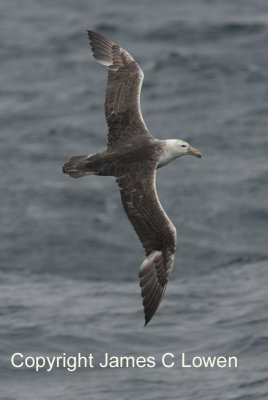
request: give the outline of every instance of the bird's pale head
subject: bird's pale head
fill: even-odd
[[[177,140],[176,141],[176,147],[181,156],[186,155],[190,155],[194,156],[198,158],[201,158],[202,156],[201,152],[195,148],[194,148],[187,142],[179,139]]]
[[[163,149],[163,151],[159,160],[158,168],[159,168],[169,163],[175,159],[182,156],[187,155],[192,155],[196,157],[201,158],[202,155],[201,155],[200,151],[192,147],[185,141],[177,139],[168,139],[161,142],[164,144]]]

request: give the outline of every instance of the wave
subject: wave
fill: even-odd
[[[184,21],[178,20],[160,27],[156,29],[152,29],[145,34],[145,38],[147,39],[159,41],[160,40],[173,40],[198,42],[206,40],[212,41],[242,35],[252,35],[267,32],[268,28],[267,23],[260,21],[235,21],[212,23],[190,24]]]
[[[189,52],[185,53],[175,50],[171,50],[166,53],[162,54],[158,60],[154,62],[152,69],[154,71],[159,71],[167,68],[172,69],[176,68],[184,69],[187,73],[191,73],[200,74],[205,78],[210,78],[215,75],[220,74],[224,76],[230,76],[239,73],[250,74],[250,71],[241,63],[234,62],[230,62],[229,58],[219,57],[216,55],[205,55],[199,54],[195,52]]]

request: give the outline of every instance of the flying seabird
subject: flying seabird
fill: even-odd
[[[158,308],[164,294],[171,271],[173,267],[176,242],[176,230],[163,209],[158,198],[155,183],[156,169],[162,167],[177,158],[186,155],[191,155],[200,158],[202,154],[186,142],[178,139],[159,140],[150,135],[142,116],[140,106],[140,93],[144,75],[140,67],[130,54],[107,37],[92,31],[87,31],[94,58],[101,64],[108,68],[108,82],[106,90],[105,113],[108,126],[108,141],[106,149],[97,153],[72,157],[63,167],[63,172],[68,174],[72,177],[77,178],[88,175],[114,176],[119,187],[124,209],[140,240],[146,254],[146,258],[140,266],[139,277],[145,317],[145,326],[150,321]]]

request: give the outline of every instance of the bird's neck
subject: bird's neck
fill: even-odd
[[[160,168],[166,165],[175,159],[183,155],[179,150],[177,146],[176,145],[177,140],[173,139],[167,139],[169,140],[164,140],[160,141],[163,143],[163,150],[159,161],[158,168]]]

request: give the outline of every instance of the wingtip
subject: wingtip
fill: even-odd
[[[90,42],[91,42],[95,39],[93,38],[98,36],[98,34],[92,30],[86,30],[86,33],[88,37]]]
[[[144,322],[145,320],[144,325],[144,327],[148,326],[148,325],[152,319],[154,315],[155,314],[150,315],[149,313],[144,312]]]
[[[150,322],[151,318],[147,320],[145,316],[145,320],[144,327],[148,326],[149,322]]]
[[[172,269],[174,258],[174,254],[169,253],[163,253],[163,251],[154,251],[149,254],[140,267],[139,275],[141,291],[141,295],[143,299],[145,326],[148,324],[155,314],[158,309],[164,295],[167,286],[169,275]]]
[[[92,34],[95,33],[91,30],[86,30],[86,33],[90,41],[92,38]]]

